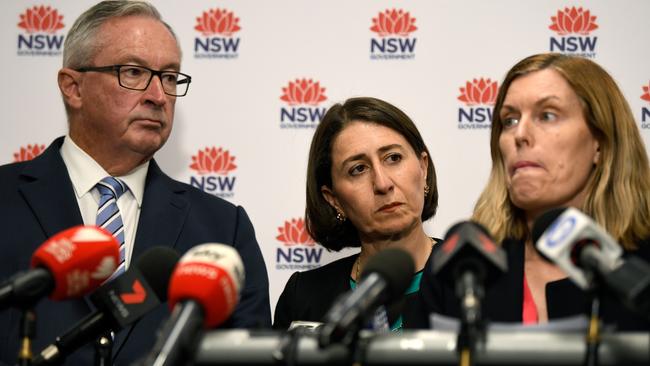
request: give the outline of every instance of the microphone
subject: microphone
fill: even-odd
[[[496,245],[484,227],[477,223],[469,221],[463,221],[452,226],[448,231],[440,249],[434,253],[432,265],[434,274],[440,277],[442,281],[453,284],[455,288],[455,292],[460,301],[461,317],[461,327],[458,337],[457,348],[460,353],[461,359],[471,364],[470,360],[475,347],[476,342],[484,339],[485,329],[481,306],[485,293],[485,288],[507,270],[507,257],[503,249]]]
[[[481,318],[480,302],[483,298],[485,286],[497,279],[498,276],[507,271],[507,259],[504,250],[497,246],[484,227],[477,223],[469,221],[464,221],[454,225],[448,230],[441,248],[434,253],[432,265],[434,274],[438,276],[444,281],[455,285],[456,294],[461,301],[461,307],[463,315],[463,320],[472,323],[478,322]]]
[[[324,324],[319,335],[319,347],[326,347],[334,343],[347,343],[351,341],[350,336],[355,334],[365,318],[373,313],[380,305],[392,303],[400,299],[403,295],[411,281],[415,268],[411,255],[400,249],[392,248],[380,251],[368,261],[355,290],[342,295],[330,309],[324,318]]]
[[[47,240],[35,251],[31,259],[31,270],[14,275],[0,286],[0,310],[13,307],[26,309],[32,307],[41,298],[48,295],[53,300],[61,300],[82,297],[98,287],[115,271],[119,258],[119,244],[111,234],[96,226],[77,226],[58,233]]]
[[[108,331],[116,332],[138,320],[166,300],[169,278],[175,265],[178,261],[179,255],[172,249],[164,247],[153,247],[144,252],[138,259],[135,264],[122,274],[111,281],[106,283],[89,296],[91,301],[98,309],[81,320],[64,334],[58,337],[53,344],[47,346],[33,359],[33,365],[57,364],[65,359],[71,353],[86,343],[94,340]]]
[[[201,328],[210,328],[218,326],[230,316],[238,302],[240,292],[244,284],[244,270],[242,260],[235,249],[228,245],[207,243],[193,247],[181,258],[171,277],[168,296],[172,315],[161,329],[156,343],[144,361],[144,365],[177,365],[182,360],[192,360],[201,332]]]
[[[533,227],[533,239],[539,252],[562,269],[575,284],[584,290],[592,290],[595,286],[595,281],[609,289],[629,307],[647,317],[650,312],[650,265],[638,257],[630,256],[626,260],[622,258],[623,251],[620,245],[600,226],[588,216],[575,208],[556,208],[545,213],[537,219]]]

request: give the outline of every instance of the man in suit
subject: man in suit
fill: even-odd
[[[153,6],[145,2],[107,1],[94,6],[79,17],[68,33],[65,42],[62,68],[57,75],[69,123],[69,134],[55,140],[43,154],[29,162],[9,164],[0,168],[0,229],[3,235],[0,245],[0,281],[28,268],[32,253],[49,237],[72,226],[83,224],[96,224],[101,196],[96,184],[106,177],[117,177],[127,189],[116,201],[124,227],[113,235],[123,234],[124,264],[127,268],[145,250],[153,246],[168,246],[182,253],[194,245],[209,242],[226,243],[237,249],[245,265],[245,285],[235,312],[224,327],[270,327],[270,311],[266,268],[249,219],[243,209],[164,175],[152,157],[166,141],[171,131],[176,100],[187,92],[191,78],[180,72],[181,52],[177,38]],[[32,349],[37,352],[93,310],[85,300],[54,302],[46,299],[37,304],[37,336]],[[165,303],[134,325],[114,335],[113,357],[116,364],[129,364],[143,355],[152,347],[157,329],[169,312]],[[19,310],[0,312],[0,363],[15,364],[19,345],[18,336]],[[68,357],[67,365],[91,364],[93,355],[92,345],[88,345]]]

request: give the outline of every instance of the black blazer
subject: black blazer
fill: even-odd
[[[508,264],[508,272],[501,277],[487,289],[483,306],[484,316],[491,321],[500,322],[522,322],[523,300],[524,246],[523,242],[512,240],[505,240],[502,245],[507,254]],[[546,296],[548,316],[550,320],[588,313],[590,303],[587,295],[567,278],[548,283],[546,287]],[[443,283],[429,272],[429,282],[430,286],[421,288],[422,298],[429,313],[433,312],[454,317],[459,317],[459,305],[453,289],[452,284]],[[605,294],[601,302],[601,313],[604,323],[615,326],[620,330],[632,331],[637,330],[650,330],[650,322],[624,307],[619,301],[609,294]],[[650,245],[642,243],[639,250],[629,253],[640,257],[650,263]],[[433,251],[440,250],[440,246],[435,246]]]
[[[206,242],[229,244],[238,250],[245,267],[245,287],[242,292],[239,305],[224,327],[271,327],[267,272],[250,220],[243,209],[188,185],[171,179],[161,171],[153,159],[149,166],[132,258],[138,258],[143,251],[153,246],[169,246],[182,254],[191,247]],[[44,153],[31,161],[0,166],[0,231],[3,237],[0,243],[0,281],[28,268],[32,253],[49,237],[65,229],[83,223],[67,170],[59,151],[64,138],[57,138]],[[45,299],[37,305],[37,337],[33,345],[34,352],[39,352],[92,310],[85,300],[55,302]],[[167,304],[163,304],[133,326],[117,333],[114,346],[114,363],[120,365],[128,365],[146,353],[154,344],[156,331],[162,320],[170,315]],[[16,309],[0,312],[0,363],[15,364],[18,350],[18,325],[20,314]],[[93,347],[87,346],[69,356],[67,365],[88,365],[92,363]]]
[[[288,281],[276,305],[273,325],[274,329],[287,329],[292,321],[299,320],[321,322],[337,297],[346,292],[350,291],[350,272],[359,254],[355,254],[338,260],[319,268],[303,272],[294,272]],[[405,297],[404,306],[401,313],[404,328],[428,328],[428,313],[419,291]],[[421,288],[429,286],[427,276],[422,276]],[[425,267],[429,267],[429,262]]]

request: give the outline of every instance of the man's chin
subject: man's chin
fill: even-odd
[[[131,150],[145,157],[150,157],[162,147],[166,141],[165,139],[158,135],[159,136],[151,136],[147,138],[140,138],[135,140],[130,144]]]

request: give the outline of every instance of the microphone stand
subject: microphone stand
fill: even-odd
[[[18,356],[18,365],[23,366],[31,366],[33,354],[32,351],[32,339],[34,338],[36,331],[36,315],[32,307],[23,308],[20,321],[19,336],[21,340],[21,347]]]
[[[112,361],[112,352],[113,340],[111,334],[107,333],[97,338],[94,344],[95,353],[94,360],[94,366],[111,366],[113,362]]]
[[[472,271],[465,271],[457,282],[456,291],[461,303],[461,322],[460,329],[457,340],[457,349],[459,353],[459,366],[470,366],[474,364],[474,356],[477,343],[482,342],[485,336],[485,328],[481,313],[481,302],[483,298],[483,289],[478,280],[478,276]]]
[[[586,347],[585,366],[594,366],[598,365],[598,351],[600,343],[600,298],[594,293],[592,293],[590,317],[586,341]]]

